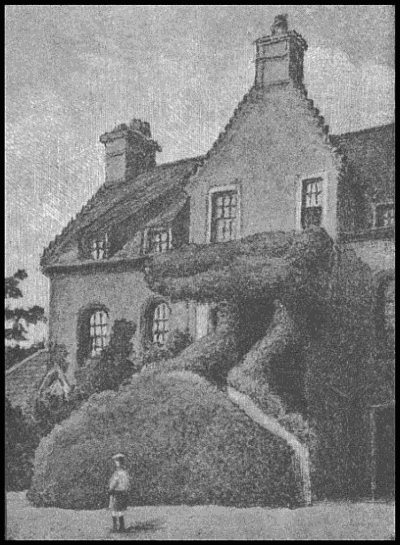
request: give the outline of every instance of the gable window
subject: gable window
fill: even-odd
[[[154,230],[150,231],[149,236],[149,251],[156,253],[162,253],[172,249],[172,242],[171,231],[166,229],[160,229],[158,230]]]
[[[108,234],[106,233],[100,238],[92,239],[91,246],[91,255],[94,260],[98,260],[107,259],[109,256],[109,247]]]
[[[152,340],[153,344],[160,346],[164,346],[166,342],[168,336],[169,330],[169,320],[170,310],[168,306],[164,301],[155,307],[153,312],[152,327]]]
[[[221,242],[233,240],[237,239],[238,201],[237,190],[231,190],[212,193],[211,198],[211,242]]]
[[[395,225],[395,208],[393,203],[389,203],[385,204],[378,204],[376,207],[375,226],[379,228],[380,227],[390,227]]]
[[[301,228],[306,229],[312,226],[321,226],[322,222],[323,200],[323,187],[322,189],[323,182],[322,178],[312,178],[303,180],[302,185],[301,219]]]
[[[97,310],[91,314],[90,319],[90,341],[89,352],[92,357],[100,354],[103,350],[108,344],[109,337],[108,334],[108,313],[104,310]]]

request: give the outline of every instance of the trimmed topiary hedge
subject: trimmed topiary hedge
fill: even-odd
[[[228,400],[224,394],[200,377],[186,371],[148,376],[137,375],[118,392],[105,392],[93,395],[85,405],[43,439],[36,453],[34,478],[27,497],[37,506],[55,506],[74,509],[93,509],[106,507],[108,502],[107,485],[112,469],[111,457],[117,450],[126,453],[133,484],[129,505],[179,504],[204,504],[285,506],[298,492],[292,471],[290,449],[285,443],[256,425]]]
[[[332,241],[325,231],[319,228],[312,228],[304,232],[276,232],[256,234],[243,239],[222,244],[189,245],[178,250],[155,256],[150,260],[146,272],[146,279],[151,289],[174,300],[192,299],[201,302],[205,301],[244,300],[254,298],[268,298],[285,297],[286,303],[290,300],[296,301],[306,296],[311,303],[324,294],[316,290],[322,272],[329,269],[332,253]]]

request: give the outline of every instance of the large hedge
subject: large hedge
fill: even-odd
[[[250,299],[273,299],[277,297],[283,298],[286,303],[293,302],[295,307],[306,298],[310,303],[315,302],[323,295],[324,287],[318,289],[321,273],[329,270],[332,256],[332,240],[322,228],[311,228],[304,232],[274,232],[257,234],[243,239],[222,244],[189,245],[178,250],[156,256],[150,261],[146,270],[146,278],[149,285],[153,290],[174,300],[190,299],[200,301],[217,301],[231,300],[242,301]]]
[[[259,505],[284,506],[299,494],[291,468],[291,453],[285,443],[256,425],[228,400],[224,394],[200,377],[188,372],[172,372],[149,376],[137,375],[117,393],[111,391],[93,395],[85,405],[43,439],[36,453],[34,478],[27,497],[37,506],[53,506],[76,509],[91,509],[107,507],[107,484],[112,468],[110,457],[118,451],[126,452],[133,483],[130,505],[173,504],[217,504],[241,506]]]

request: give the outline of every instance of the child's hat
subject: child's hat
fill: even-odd
[[[113,456],[112,457],[113,460],[124,459],[125,459],[125,455],[121,453],[119,453]]]

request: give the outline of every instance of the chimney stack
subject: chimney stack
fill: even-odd
[[[302,86],[304,77],[303,68],[304,53],[307,49],[307,44],[303,38],[295,31],[288,31],[288,22],[286,14],[276,16],[271,27],[271,34],[260,38],[255,41],[256,47],[256,57],[255,62],[256,66],[255,83],[255,87],[260,88],[264,88],[276,84],[291,82],[297,87]]]
[[[100,141],[105,145],[106,157],[106,185],[116,183],[135,178],[142,173],[155,167],[156,165],[156,151],[162,152],[161,147],[151,137],[150,124],[139,119],[133,119],[129,125],[123,124],[117,126],[111,131],[104,134],[100,137]]]

